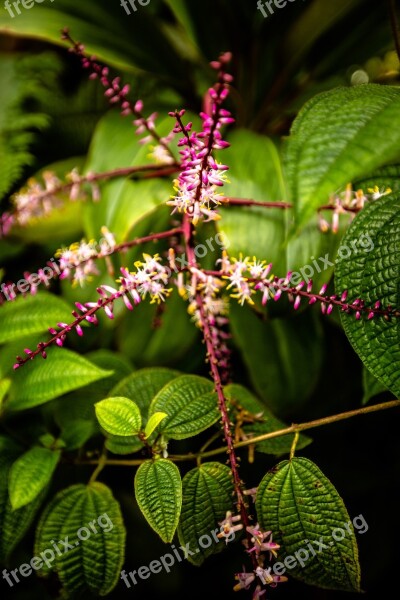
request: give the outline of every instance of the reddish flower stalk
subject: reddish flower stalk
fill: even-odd
[[[61,182],[53,174],[48,173],[45,187],[40,186],[37,182],[33,182],[32,186],[28,186],[27,190],[14,195],[14,199],[23,199],[22,208],[17,205],[14,210],[3,213],[0,217],[0,239],[7,236],[15,225],[23,225],[30,220],[30,216],[34,211],[36,217],[43,216],[49,213],[53,205],[52,201],[60,194],[69,193],[71,201],[78,199],[82,191],[83,186],[88,184],[93,186],[98,182],[121,177],[136,175],[142,179],[167,177],[176,173],[179,168],[179,163],[168,165],[153,164],[120,168],[100,173],[89,173],[85,175],[80,175],[74,172],[69,175],[71,181]],[[99,190],[95,194],[99,196]]]
[[[83,67],[91,71],[90,79],[99,79],[102,84],[106,89],[105,95],[111,104],[119,104],[121,108],[121,114],[124,116],[134,115],[135,119],[134,123],[138,128],[138,133],[147,132],[150,137],[156,141],[158,145],[162,147],[172,163],[176,163],[175,157],[168,144],[171,139],[171,137],[163,138],[156,132],[154,124],[156,113],[147,118],[142,115],[143,103],[140,99],[135,104],[126,98],[130,90],[129,84],[123,85],[119,77],[110,80],[108,67],[103,66],[96,62],[96,57],[88,57],[85,53],[85,49],[84,45],[74,40],[70,35],[68,27],[62,30],[62,39],[69,42],[71,45],[70,51],[76,54],[81,59]]]
[[[17,369],[28,361],[41,354],[43,358],[47,357],[45,349],[54,344],[63,347],[67,334],[74,330],[79,336],[83,336],[83,330],[81,324],[86,321],[94,325],[98,324],[97,312],[103,309],[108,318],[114,319],[113,306],[115,301],[122,298],[127,308],[131,310],[145,298],[150,295],[152,303],[165,301],[171,291],[165,287],[171,275],[161,263],[158,254],[153,257],[143,254],[144,262],[139,261],[135,263],[136,271],[131,273],[125,268],[121,268],[122,276],[119,281],[121,287],[117,289],[107,285],[103,285],[98,288],[99,298],[97,302],[75,303],[78,310],[71,311],[75,319],[71,324],[58,323],[59,331],[49,327],[52,338],[46,342],[40,342],[34,352],[27,347],[24,351],[27,357],[18,356],[13,369]],[[133,300],[133,305],[129,297]]]

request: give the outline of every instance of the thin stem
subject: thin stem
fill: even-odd
[[[242,206],[255,206],[269,208],[277,208],[286,209],[293,208],[293,204],[281,201],[260,202],[252,199],[248,199],[231,197],[224,197],[221,201],[221,205]]]
[[[291,461],[294,457],[297,444],[299,439],[300,433],[297,431],[295,434],[292,445],[290,451],[290,459]]]
[[[359,416],[393,408],[400,408],[400,400],[392,400],[394,401],[385,402],[371,406],[361,408],[318,419],[300,424],[294,424],[282,429],[257,436],[241,442],[235,443],[233,448],[238,449],[262,442],[271,439],[281,437],[286,435],[309,430]],[[170,455],[169,459],[175,462],[183,462],[195,460],[198,458],[208,458],[225,453],[227,448],[224,446],[205,452],[193,453],[189,453],[185,455]],[[124,466],[138,466],[145,460],[137,459],[126,460],[112,459],[107,459],[107,465]],[[77,461],[86,464],[97,464],[98,461],[90,460]]]
[[[141,124],[152,138],[161,146],[162,146],[175,163],[176,159],[168,144],[156,131],[153,124],[148,121],[143,115],[137,104],[130,101],[126,97],[129,91],[130,86],[126,85],[121,89],[119,83],[120,77],[110,81],[108,68],[103,67],[97,63],[95,57],[90,57],[85,54],[85,48],[80,42],[76,42],[71,36],[67,27],[62,30],[62,39],[71,43],[71,50],[81,59],[83,67],[92,70],[92,78],[98,78],[102,84],[107,90],[105,95],[108,97],[111,104],[117,103],[121,105],[123,115],[126,116],[130,114],[134,115],[136,119],[141,121]]]
[[[97,478],[101,471],[103,470],[107,463],[107,452],[105,448],[103,448],[103,451],[99,459],[97,467],[92,474],[89,481],[89,484],[93,483]]]
[[[78,181],[73,181],[61,184],[59,187],[41,192],[36,194],[36,198],[39,200],[43,200],[50,196],[53,196],[59,193],[67,192],[74,186],[78,184],[80,185],[88,183],[90,184],[96,182],[115,178],[132,176],[133,174],[145,173],[152,178],[174,174],[179,170],[179,166],[178,162],[170,165],[149,164],[148,165],[125,167],[99,173],[89,173],[80,177]]]
[[[217,431],[208,439],[200,449],[199,454],[202,455],[212,443],[220,437],[220,433],[221,432]],[[200,467],[201,463],[201,456],[197,457],[197,466]]]

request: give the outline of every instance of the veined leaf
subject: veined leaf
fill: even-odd
[[[159,431],[173,439],[184,439],[196,435],[214,424],[219,419],[219,413],[217,407],[217,398],[212,381],[193,375],[183,375],[168,383],[155,397],[150,407],[149,413],[150,417],[157,412],[164,412],[168,415],[160,424]]]
[[[344,239],[343,244],[350,248],[355,241],[358,249],[364,244],[365,251],[351,252],[339,262],[336,272],[336,289],[340,295],[344,289],[349,289],[348,302],[362,297],[367,306],[373,307],[377,301],[381,301],[383,309],[391,306],[398,309],[400,305],[400,194],[396,193],[367,204],[354,221]],[[398,398],[400,394],[400,345],[399,341],[400,321],[396,316],[388,320],[379,315],[368,321],[366,314],[358,322],[354,316],[341,312],[341,320],[348,339],[368,370]]]
[[[233,486],[231,470],[217,461],[203,464],[187,473],[182,481],[183,495],[182,511],[178,528],[179,541],[181,545],[189,544],[189,548],[194,554],[188,556],[188,560],[195,565],[201,565],[207,557],[225,548],[225,541],[216,537],[222,531],[218,524],[225,518],[226,512],[234,510]],[[233,541],[230,537],[229,541]]]
[[[284,562],[288,556],[287,568],[293,576],[309,584],[325,588],[349,591],[360,591],[360,569],[358,561],[358,550],[353,526],[343,502],[333,485],[313,462],[304,458],[294,458],[290,461],[283,461],[264,476],[257,491],[256,504],[257,517],[263,530],[273,530],[274,540],[281,546],[277,560]]]
[[[179,470],[177,466],[168,459],[148,460],[140,466],[135,475],[135,493],[136,499],[141,510],[150,526],[158,533],[164,542],[171,542],[178,524],[182,505],[182,484]]]
[[[33,501],[19,509],[13,510],[10,502],[8,485],[9,481],[9,472],[13,461],[17,458],[21,451],[10,439],[0,437],[0,528],[1,532],[0,541],[0,562],[5,563],[14,549],[30,527],[44,499],[47,490],[43,490]]]
[[[46,488],[50,481],[60,458],[60,451],[54,451],[46,448],[36,447],[28,451],[15,461],[10,470],[9,479],[9,489],[10,499],[13,510],[18,509],[33,501],[39,494],[42,490]]]
[[[88,592],[102,596],[106,595],[116,586],[124,559],[125,541],[126,534],[119,505],[108,487],[98,482],[87,485],[77,484],[63,490],[57,494],[46,508],[42,515],[36,532],[35,549],[36,557],[47,550],[47,563],[43,564],[41,573],[45,575],[51,569],[55,570],[68,597],[78,593],[83,594]],[[48,550],[53,548],[52,541],[67,539],[71,548],[60,548],[61,556],[55,549],[52,557]]]
[[[330,195],[351,181],[366,176],[376,169],[399,158],[400,152],[400,133],[391,125],[400,118],[400,90],[395,87],[368,84],[345,88],[338,88],[318,95],[308,102],[300,112],[293,125],[286,149],[286,168],[291,198],[295,205],[296,220],[299,226],[303,225],[319,206],[327,203]]]
[[[110,396],[121,396],[126,397],[134,401],[139,408],[142,416],[142,421],[145,426],[148,419],[148,413],[151,402],[156,395],[166,384],[180,375],[178,371],[165,368],[146,368],[135,372],[125,378],[110,391]]]
[[[246,436],[256,436],[271,432],[278,431],[287,427],[285,423],[274,417],[262,402],[243,386],[236,384],[229,384],[224,389],[225,396],[228,400],[236,422],[243,421],[242,428]],[[268,454],[281,455],[290,451],[295,434],[289,434],[283,436],[260,442],[255,445],[255,450]],[[302,449],[311,443],[311,439],[301,433],[296,446],[297,449]]]
[[[101,401],[95,405],[96,415],[99,422],[105,431],[113,435],[124,436],[137,435],[141,428],[141,417],[139,408],[132,400],[122,397],[112,397]]]
[[[44,332],[58,322],[69,322],[71,318],[71,310],[67,303],[60,298],[48,293],[41,291],[34,296],[18,297],[14,302],[8,302],[1,307],[0,316],[0,344],[6,343],[28,335]]]
[[[112,371],[108,371],[101,369],[83,357],[72,351],[62,348],[49,348],[47,360],[38,359],[25,365],[16,371],[10,393],[10,398],[7,407],[11,410],[21,410],[37,406],[73,390],[112,375]]]

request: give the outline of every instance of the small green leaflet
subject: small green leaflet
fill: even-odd
[[[42,490],[46,488],[50,481],[60,458],[60,451],[56,451],[45,448],[36,447],[29,450],[14,462],[10,470],[9,479],[9,489],[10,499],[13,510],[18,509],[33,501],[39,494]]]
[[[178,524],[182,505],[182,483],[179,470],[176,465],[167,459],[158,459],[144,462],[137,470],[134,483],[136,499],[140,509],[151,527],[156,531],[163,541],[167,543],[172,541]]]
[[[149,419],[145,429],[145,438],[149,438],[160,423],[168,416],[167,413],[161,412],[156,412]]]
[[[127,436],[136,435],[140,432],[141,426],[141,417],[139,408],[132,400],[122,397],[111,397],[96,403],[95,408],[97,418],[102,428],[109,434],[121,436]]]
[[[258,489],[256,499],[256,511],[261,528],[265,531],[272,530],[274,539],[281,547],[278,553],[278,561],[283,562],[287,556],[290,565],[288,573],[306,583],[324,588],[356,592],[360,592],[360,569],[358,559],[358,550],[353,527],[343,502],[333,485],[313,462],[304,458],[294,458],[290,461],[283,461],[266,474],[262,480]]]

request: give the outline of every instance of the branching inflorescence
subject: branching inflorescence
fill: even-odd
[[[175,192],[166,204],[172,207],[172,214],[182,215],[182,225],[168,231],[118,244],[111,232],[103,228],[104,244],[98,251],[85,241],[60,250],[58,255],[61,277],[82,285],[88,277],[99,275],[95,261],[109,257],[141,243],[179,236],[185,244],[187,266],[178,268],[175,262],[175,251],[171,247],[166,257],[143,254],[143,260],[136,262],[134,271],[124,266],[116,286],[99,285],[97,302],[76,303],[72,323],[58,323],[56,328],[48,329],[52,337],[48,341],[39,343],[35,350],[25,349],[25,358],[18,355],[15,370],[39,355],[46,359],[46,349],[51,345],[63,346],[70,332],[83,336],[83,324],[97,324],[100,310],[113,320],[115,302],[121,299],[129,311],[149,297],[152,303],[164,303],[175,287],[180,295],[187,300],[189,313],[203,335],[207,357],[218,400],[222,428],[236,495],[237,514],[228,513],[221,525],[224,536],[242,529],[245,534],[244,544],[252,563],[252,571],[237,574],[236,590],[254,588],[253,599],[264,596],[266,584],[274,586],[287,578],[272,575],[265,567],[266,560],[275,556],[279,548],[268,531],[261,531],[257,524],[253,524],[245,490],[239,474],[239,461],[236,454],[232,425],[223,388],[230,376],[229,361],[228,294],[242,305],[258,303],[262,305],[285,296],[297,311],[305,303],[311,305],[319,302],[323,313],[329,315],[335,306],[358,319],[388,318],[400,316],[399,310],[382,306],[379,300],[370,307],[360,298],[349,299],[346,289],[340,296],[328,294],[326,284],[316,293],[311,280],[292,281],[292,272],[280,279],[272,273],[273,265],[255,257],[230,257],[224,250],[215,271],[204,270],[195,258],[194,228],[203,222],[214,221],[220,218],[218,206],[229,204],[230,200],[221,193],[229,166],[217,162],[213,153],[229,146],[222,136],[221,129],[235,120],[223,105],[228,96],[232,77],[226,71],[231,55],[226,53],[210,65],[218,72],[217,83],[208,92],[205,112],[201,112],[202,130],[195,133],[192,123],[184,123],[185,110],[168,113],[176,120],[169,136],[159,137],[155,127],[156,114],[145,118],[141,99],[133,103],[128,99],[129,86],[122,84],[120,78],[110,79],[108,68],[100,65],[94,57],[87,58],[83,45],[74,41],[66,29],[62,37],[71,44],[71,50],[81,58],[83,67],[89,70],[91,79],[99,79],[110,102],[120,106],[122,115],[132,117],[138,134],[146,134],[142,142],[156,141],[154,157],[162,164],[116,170],[111,173],[81,176],[74,170],[67,184],[63,184],[51,174],[45,177],[45,189],[35,183],[16,202],[16,217],[7,212],[0,220],[0,230],[6,235],[15,222],[22,225],[33,218],[45,215],[58,204],[57,193],[67,191],[71,200],[80,199],[84,185],[90,185],[94,201],[100,199],[99,180],[141,173],[153,176],[164,176],[181,171],[174,183]],[[338,197],[320,211],[331,208],[334,212],[332,230],[337,231],[337,216],[342,212],[354,213],[362,208],[367,197],[348,188],[345,197]],[[169,143],[179,134],[180,161],[176,159]],[[233,205],[250,205],[255,202],[243,199],[231,199]],[[290,209],[290,203],[264,203],[264,205]],[[371,190],[371,194],[375,199],[388,191]],[[321,220],[321,229],[328,228]]]

